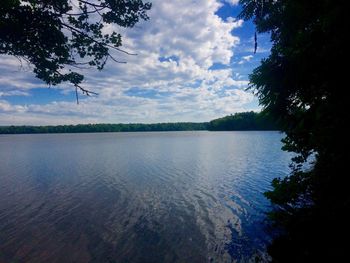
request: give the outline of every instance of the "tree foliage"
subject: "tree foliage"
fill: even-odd
[[[200,123],[180,122],[175,123],[164,123],[144,124],[140,123],[120,124],[89,124],[69,125],[47,126],[6,126],[0,127],[0,134],[27,134],[50,133],[86,133],[109,132],[140,132],[163,131],[182,131],[207,130],[207,123]]]
[[[237,113],[221,118],[210,121],[208,125],[208,129],[214,131],[229,131],[231,130],[236,131],[243,130],[241,131],[258,130],[281,130],[277,122],[273,121],[271,117],[265,112],[256,113],[252,111],[250,112],[245,112]]]
[[[147,12],[151,7],[151,3],[140,0],[2,0],[0,7],[0,54],[11,55],[28,62],[33,66],[33,70],[37,77],[50,85],[56,85],[67,80],[86,94],[94,93],[83,88],[79,85],[85,77],[72,69],[85,65],[92,66],[102,70],[108,59],[120,63],[124,63],[113,56],[112,51],[129,53],[121,49],[122,39],[119,33],[106,31],[106,26],[113,24],[123,27],[133,27],[140,19],[148,20]]]
[[[283,129],[287,135],[284,141],[284,149],[298,154],[293,160],[293,171],[288,178],[273,180],[273,190],[265,194],[277,207],[275,212],[271,214],[276,223],[284,229],[284,234],[279,236],[269,248],[274,262],[337,262],[336,258],[345,255],[345,244],[339,239],[349,233],[349,216],[344,212],[349,211],[350,198],[347,192],[346,175],[348,156],[344,142],[347,140],[345,124],[347,120],[346,107],[347,103],[346,86],[343,82],[345,68],[341,63],[341,58],[345,57],[347,46],[346,22],[347,14],[344,1],[324,0],[241,0],[242,10],[241,17],[247,20],[252,19],[259,33],[267,32],[271,35],[272,47],[270,56],[263,60],[250,76],[250,88],[255,91],[266,111],[283,123]],[[312,166],[305,169],[309,159],[313,160]]]
[[[251,112],[241,112],[236,114],[213,120],[209,122],[200,122],[196,123],[190,122],[161,123],[147,124],[140,123],[118,124],[89,124],[69,125],[47,126],[0,126],[0,134],[24,134],[47,133],[73,133],[106,132],[124,132],[145,131],[143,132],[152,131],[192,131],[199,130],[222,131],[256,130],[278,130],[279,126],[264,112],[259,113]]]

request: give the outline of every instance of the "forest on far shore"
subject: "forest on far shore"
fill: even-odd
[[[0,126],[0,134],[27,134],[50,133],[86,133],[109,132],[135,132],[168,131],[193,131],[198,130],[221,131],[231,131],[238,130],[236,131],[253,130],[279,130],[278,124],[272,120],[270,116],[263,112],[257,113],[252,111],[250,112],[246,112],[238,113],[213,120],[209,122],[202,122],[198,123],[194,122],[155,123],[153,124],[135,123],[123,124],[122,123],[116,124],[88,124],[68,125],[46,126]]]

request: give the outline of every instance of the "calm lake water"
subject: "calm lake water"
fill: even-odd
[[[269,203],[261,194],[270,187],[271,178],[288,175],[290,155],[280,150],[282,134],[275,132],[199,132],[111,133],[81,134],[0,135],[0,262],[148,262],[230,262],[234,259],[245,261],[253,254],[261,254],[270,237],[264,229],[264,212],[269,209]]]

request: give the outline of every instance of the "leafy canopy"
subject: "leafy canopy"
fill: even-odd
[[[269,248],[275,262],[335,262],[346,251],[340,237],[349,233],[349,216],[344,213],[349,210],[350,200],[347,187],[346,178],[348,156],[346,144],[347,136],[345,123],[348,123],[347,106],[348,102],[345,66],[340,61],[345,58],[348,47],[347,24],[348,13],[343,0],[241,0],[242,9],[241,18],[254,21],[258,33],[267,32],[271,35],[272,47],[270,56],[263,60],[250,76],[250,88],[254,90],[265,110],[282,122],[286,136],[283,149],[297,153],[292,165],[293,171],[289,177],[273,180],[273,190],[265,194],[278,208],[272,216],[277,224],[283,227],[285,233]],[[310,157],[315,161],[306,169],[305,165]]]
[[[102,70],[108,59],[121,63],[125,63],[112,56],[111,49],[129,54],[120,48],[122,44],[122,39],[120,34],[116,32],[104,33],[107,25],[112,24],[127,28],[133,27],[140,19],[148,20],[147,12],[151,7],[151,3],[140,0],[2,0],[0,7],[0,54],[12,55],[33,65],[33,70],[37,77],[50,85],[56,85],[65,81],[70,82],[86,94],[94,93],[83,88],[79,85],[85,77],[71,69],[84,65],[92,66]]]

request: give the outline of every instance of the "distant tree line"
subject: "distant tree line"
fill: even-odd
[[[241,130],[279,130],[279,126],[277,122],[272,120],[270,116],[264,112],[257,113],[252,111],[250,112],[246,112],[238,113],[221,118],[213,120],[208,123],[208,130],[215,131],[220,131]]]
[[[167,123],[145,124],[138,123],[130,124],[87,124],[69,125],[47,126],[6,126],[0,127],[0,134],[22,134],[45,133],[87,133],[110,132],[135,132],[140,131],[144,132],[151,131],[176,131],[199,130],[206,130],[206,123]]]
[[[126,124],[87,124],[69,125],[47,126],[0,126],[0,134],[25,134],[48,133],[86,133],[109,132],[140,132],[163,131],[184,131],[207,130],[213,131],[246,130],[278,130],[278,125],[271,120],[267,115],[262,112],[261,113],[249,112],[243,112],[206,122],[197,123],[189,122],[166,123],[144,124],[140,123]]]

